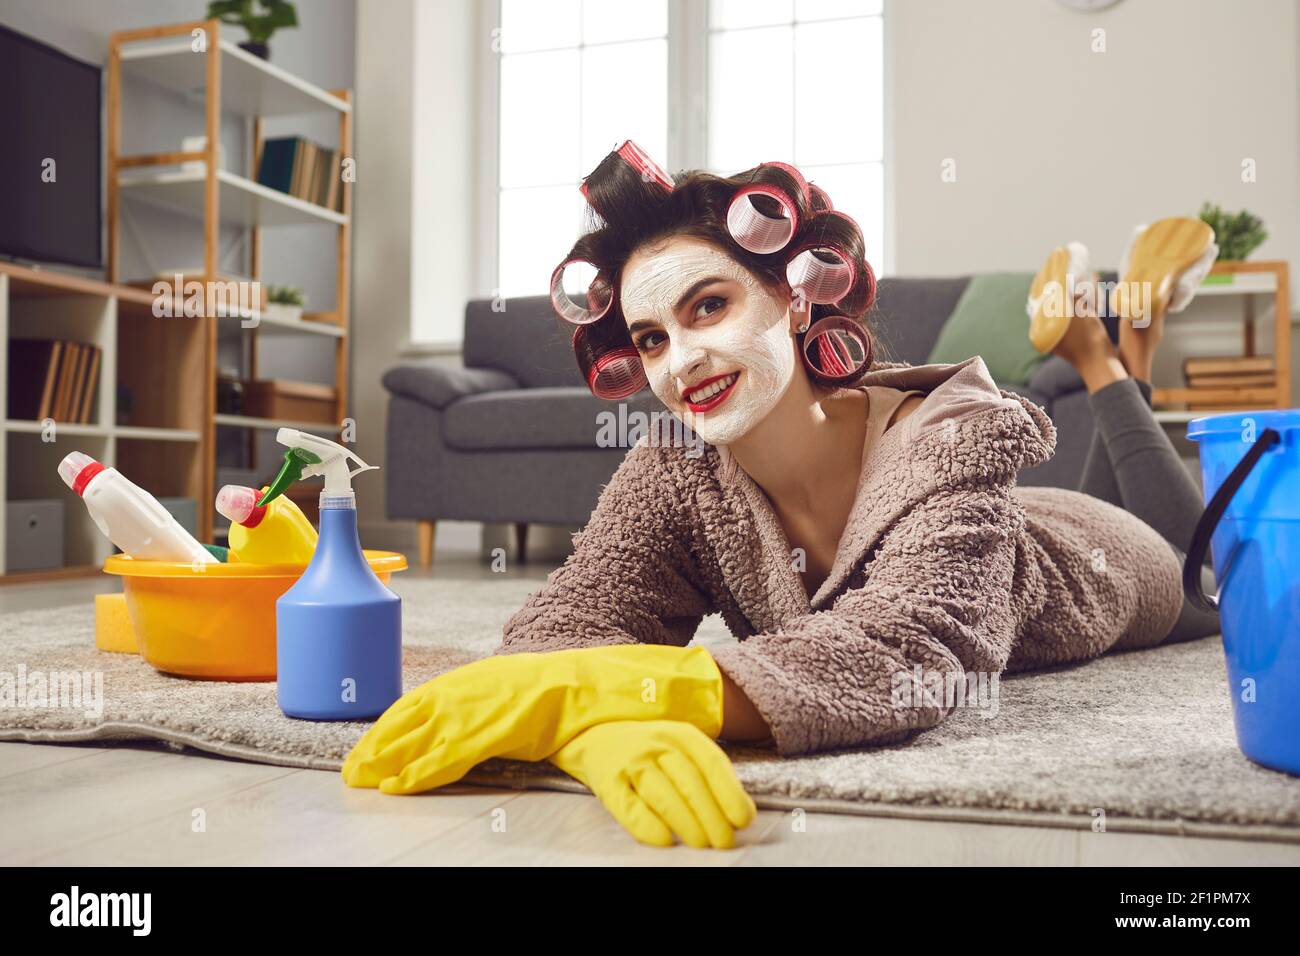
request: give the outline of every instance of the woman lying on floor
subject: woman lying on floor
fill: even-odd
[[[695,171],[671,179],[630,142],[597,166],[582,190],[598,218],[568,256],[599,270],[583,304],[564,295],[560,269],[552,293],[593,393],[617,400],[649,385],[663,404],[708,443],[702,455],[675,435],[648,436],[631,449],[604,491],[571,556],[507,623],[499,654],[438,677],[400,699],[359,742],[342,769],[346,783],[405,794],[449,784],[489,757],[549,760],[589,786],[616,818],[644,843],[728,846],[755,811],[714,739],[773,745],[782,756],[895,742],[941,722],[954,705],[923,687],[1052,665],[1216,633],[1218,620],[1183,603],[1180,565],[1202,507],[1198,490],[1149,409],[1151,361],[1167,308],[1186,305],[1188,280],[1213,259],[1213,239],[1188,220],[1164,221],[1134,239],[1126,273],[1153,284],[1147,311],[1122,324],[1117,350],[1096,314],[1069,318],[1068,259],[1058,249],[1035,284],[1033,341],[1073,363],[1086,384],[1097,428],[1079,490],[1016,487],[1016,473],[1053,455],[1055,428],[1038,405],[995,386],[982,359],[919,367],[872,361],[866,321],[876,290],[859,228],[789,166],[771,163],[726,179]],[[704,616],[718,611],[739,641],[710,650],[686,646]]]

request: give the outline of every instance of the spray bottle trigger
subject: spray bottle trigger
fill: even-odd
[[[302,479],[304,471],[310,466],[322,462],[319,456],[304,448],[293,447],[284,453],[284,464],[267,490],[256,502],[256,506],[261,507],[278,497],[292,484]]]

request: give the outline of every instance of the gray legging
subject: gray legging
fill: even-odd
[[[1200,492],[1162,427],[1151,414],[1151,384],[1130,377],[1110,384],[1089,396],[1096,427],[1078,490],[1118,506],[1149,524],[1170,544],[1183,560],[1204,506]],[[1181,614],[1165,643],[1202,637],[1220,632],[1219,613],[1202,611],[1190,605],[1184,596]],[[1206,591],[1213,594],[1213,587],[1207,582]]]

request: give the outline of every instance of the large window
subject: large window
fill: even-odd
[[[582,177],[622,140],[631,138],[669,168],[706,168],[726,175],[771,159],[793,162],[863,227],[870,261],[879,266],[883,251],[883,54],[881,0],[500,0],[495,293],[506,297],[544,293],[551,271],[579,234],[584,204],[577,187]]]
[[[668,0],[502,0],[500,31],[500,95],[498,223],[498,294],[507,297],[545,292],[551,271],[579,235],[584,202],[577,188],[583,176],[624,139],[634,139],[662,161],[667,147],[668,101]]]
[[[834,205],[854,218],[863,229],[868,259],[879,269],[883,247],[884,218],[883,197],[883,40],[881,0],[712,0],[708,48],[708,168],[729,174],[769,160],[787,160],[828,193]]]

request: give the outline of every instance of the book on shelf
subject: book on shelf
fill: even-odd
[[[1186,358],[1183,367],[1187,395],[1185,402],[1188,411],[1230,411],[1256,409],[1272,405],[1270,398],[1260,399],[1258,392],[1270,392],[1277,384],[1274,361],[1271,356],[1219,356]],[[1247,392],[1257,393],[1252,398],[1245,398]]]
[[[263,143],[257,176],[257,183],[311,203],[336,211],[341,210],[342,191],[340,184],[341,157],[337,151],[328,149],[301,137],[283,137],[267,140]]]
[[[8,417],[17,420],[43,421],[48,418],[67,423],[90,423],[103,351],[96,346],[60,340],[17,338],[9,342]]]
[[[71,373],[66,395],[58,420],[69,421],[76,421],[75,412],[79,407],[83,379],[86,367],[87,348],[80,343],[68,343],[72,351]]]
[[[91,418],[95,388],[97,384],[100,364],[102,356],[102,350],[96,347],[92,347],[85,388],[81,404],[78,410],[78,421],[82,423],[89,423]]]
[[[1276,377],[1272,372],[1263,373],[1217,374],[1191,375],[1186,376],[1187,385],[1191,388],[1271,387],[1276,384]]]
[[[1274,362],[1272,356],[1224,356],[1222,357],[1191,357],[1184,359],[1183,367],[1184,377],[1189,377],[1204,375],[1225,375],[1274,373]]]
[[[56,396],[51,417],[57,420],[66,420],[66,411],[68,407],[73,377],[75,373],[76,355],[75,343],[65,342],[58,383],[56,387]]]

